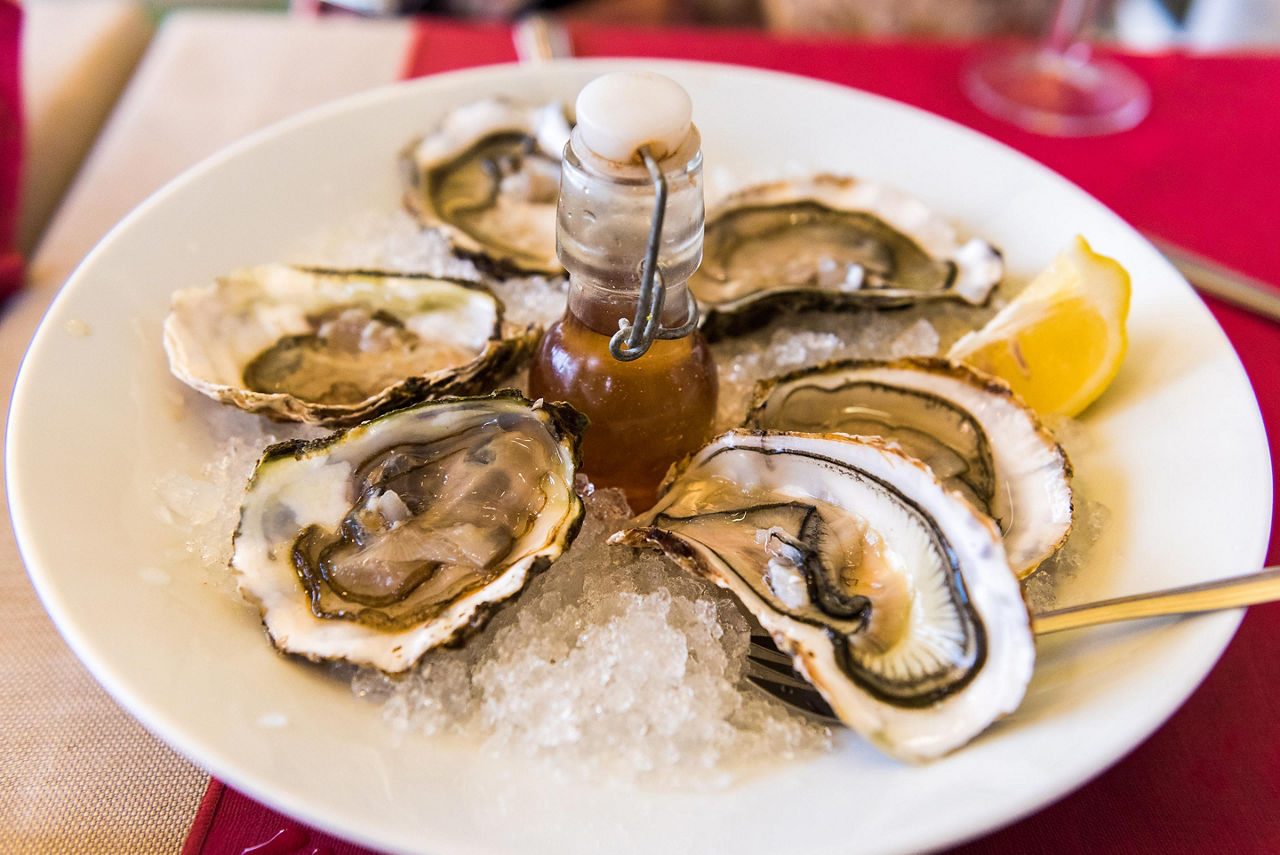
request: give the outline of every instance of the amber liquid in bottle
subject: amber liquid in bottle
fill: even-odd
[[[656,489],[671,463],[703,446],[710,437],[716,410],[718,387],[716,369],[708,347],[699,330],[679,339],[656,340],[642,357],[628,363],[615,359],[609,350],[610,337],[617,331],[619,317],[631,317],[635,309],[635,296],[604,299],[587,297],[571,284],[570,305],[564,316],[547,331],[530,371],[530,396],[551,401],[566,401],[592,420],[583,440],[584,471],[598,487],[621,487],[635,512],[649,508],[656,499]],[[668,294],[667,304],[683,305],[683,294]],[[679,326],[681,318],[668,325]]]

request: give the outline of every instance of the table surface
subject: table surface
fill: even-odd
[[[17,247],[23,254],[30,254],[151,39],[153,25],[138,0],[59,0],[29,4],[24,7],[22,69],[26,147],[21,209],[17,233]]]
[[[43,311],[76,263],[115,222],[167,179],[242,135],[304,108],[411,74],[511,59],[510,45],[493,30],[414,29],[405,23],[342,19],[306,20],[268,14],[189,12],[169,15],[32,258],[30,286],[0,316],[0,372],[10,390],[22,355]],[[0,536],[0,591],[10,605],[10,620],[0,624],[0,726],[6,759],[0,769],[0,852],[175,852],[183,846],[208,776],[144,732],[92,680],[57,636],[30,587],[8,528]],[[1255,275],[1280,282],[1280,253],[1254,252],[1279,220],[1270,181],[1249,181],[1250,164],[1222,165],[1236,183],[1229,195],[1168,180],[1138,180],[1146,198],[1126,197],[1126,176],[1107,169],[1105,143],[1038,139],[972,115],[966,121],[1046,161],[1077,164],[1068,174],[1139,225],[1237,263]],[[586,30],[576,33],[582,52],[731,60],[851,82],[946,112],[951,102],[937,106],[937,95],[896,74],[891,63],[870,63],[859,81],[837,67],[841,48],[727,35],[720,41],[692,33],[626,33]],[[1105,808],[1106,786],[1143,790],[1147,777],[1183,771],[1167,748],[1161,753],[1140,751],[1092,788],[1046,811],[1049,821],[1078,829],[1071,852],[1104,845],[1089,835],[1088,811]],[[1189,704],[1154,740],[1180,742],[1195,736],[1178,730],[1188,714],[1245,728],[1248,711],[1231,709],[1232,690],[1268,664],[1231,660],[1231,653]],[[1188,129],[1183,145],[1220,159],[1225,143],[1210,129],[1196,130],[1198,104],[1161,105],[1162,92],[1200,92],[1181,77],[1201,66],[1172,57],[1141,60],[1144,73],[1157,80],[1157,110]],[[1243,354],[1257,389],[1277,377],[1270,365],[1277,329],[1232,309],[1210,304],[1234,341],[1267,341],[1271,350]],[[1162,219],[1163,191],[1171,200],[1194,196],[1210,218],[1248,210],[1254,216],[1237,228],[1196,229],[1174,211]],[[1236,645],[1270,648],[1272,667],[1280,623],[1274,605],[1249,614]],[[860,46],[860,57],[908,59],[925,67],[951,46]],[[1020,830],[1026,822],[1003,833],[1005,844],[973,843],[970,852],[1059,850]],[[1251,62],[1265,63],[1277,81],[1280,57],[1222,59],[1245,75]],[[1274,119],[1238,146],[1241,153],[1280,133]],[[1280,423],[1280,395],[1263,396],[1264,418]],[[225,810],[254,810],[239,794],[222,794]],[[1256,852],[1280,851],[1280,836],[1258,838]],[[1068,156],[1082,145],[1101,153],[1102,162]],[[1274,798],[1280,783],[1271,778],[1256,783]],[[1201,91],[1204,108],[1221,92]],[[1237,797],[1238,786],[1231,786],[1216,797]],[[1153,150],[1153,168],[1159,168],[1161,152]],[[1167,813],[1169,805],[1144,805]]]
[[[410,34],[404,25],[341,19],[307,22],[276,15],[240,13],[177,13],[166,20],[32,257],[28,288],[6,306],[0,322],[0,381],[8,401],[22,355],[47,305],[78,262],[117,221],[162,184],[206,156],[250,132],[308,107],[397,79]],[[208,775],[150,736],[93,681],[57,634],[32,590],[8,525],[0,533],[0,592],[11,611],[0,627],[0,755],[0,852],[61,853],[170,853],[180,850],[208,781]]]

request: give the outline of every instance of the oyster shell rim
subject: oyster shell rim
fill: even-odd
[[[504,388],[486,395],[454,397],[424,401],[382,414],[370,420],[312,439],[289,439],[267,445],[247,482],[236,526],[231,538],[233,549],[227,564],[240,596],[258,610],[260,622],[272,649],[284,656],[314,663],[343,662],[374,668],[391,675],[406,672],[434,648],[458,646],[472,635],[482,630],[498,611],[515,601],[536,576],[548,570],[570,547],[580,532],[586,517],[585,504],[574,486],[574,477],[582,465],[582,436],[589,423],[587,417],[568,404],[531,401],[518,389]],[[235,567],[236,543],[242,535],[246,502],[264,466],[291,459],[298,460],[314,452],[322,452],[343,441],[353,432],[366,430],[378,422],[422,408],[455,404],[480,403],[491,401],[506,401],[527,405],[530,413],[546,413],[545,426],[558,447],[568,449],[571,472],[568,481],[566,511],[555,539],[541,550],[509,566],[494,581],[501,581],[523,563],[522,579],[514,590],[501,597],[470,604],[475,594],[463,598],[462,603],[471,608],[465,619],[456,623],[440,638],[433,641],[397,668],[387,669],[374,662],[353,660],[345,656],[329,656],[285,647],[272,631],[268,619],[269,609],[260,597],[246,588],[243,571]],[[374,637],[404,636],[425,627],[426,623],[399,630],[377,629],[361,623],[316,617],[311,612],[308,592],[299,579],[296,595],[314,620],[351,623]],[[555,554],[543,554],[550,548]],[[459,608],[455,602],[449,610]]]
[[[909,747],[896,743],[887,733],[887,726],[868,728],[860,710],[848,714],[830,682],[816,666],[831,658],[830,650],[819,653],[807,649],[801,641],[789,637],[775,622],[751,607],[734,587],[708,567],[704,567],[702,551],[682,536],[645,522],[614,534],[608,541],[637,548],[656,548],[685,570],[732,593],[744,609],[756,616],[781,650],[792,657],[795,669],[815,686],[845,724],[890,756],[910,762],[931,761],[961,748],[1020,705],[1034,670],[1035,650],[1031,612],[1019,581],[1004,559],[999,530],[991,519],[973,507],[963,495],[941,484],[926,465],[879,438],[740,428],[723,432],[700,451],[680,462],[679,472],[674,465],[667,475],[672,482],[706,451],[723,441],[733,449],[735,442],[759,443],[762,454],[784,453],[781,449],[765,450],[763,443],[772,439],[822,440],[874,448],[933,483],[941,495],[968,511],[972,523],[983,532],[999,555],[999,566],[1007,570],[1011,593],[1016,592],[1017,608],[1013,610],[1012,639],[992,640],[985,614],[980,617],[990,645],[1011,640],[1018,649],[1000,651],[999,666],[993,665],[990,648],[972,679],[958,691],[961,696],[981,680],[987,667],[1012,668],[1020,684],[1009,698],[997,699],[989,713],[978,714],[985,721],[959,738],[952,732],[922,746],[916,743]],[[917,708],[893,707],[907,716],[915,714],[929,716],[953,699],[948,696],[931,705]],[[632,522],[653,518],[662,503],[657,504]],[[990,607],[1006,611],[1013,605],[1009,602],[997,602]],[[969,698],[956,697],[965,712]],[[974,589],[968,577],[962,577],[966,588]],[[782,615],[781,622],[790,623],[792,619]],[[992,594],[983,590],[984,600]],[[994,598],[999,601],[1002,595],[997,591]],[[839,679],[852,682],[843,674]]]
[[[766,430],[758,424],[757,417],[776,388],[811,376],[862,369],[909,370],[941,375],[953,379],[1010,402],[1026,416],[1035,434],[1061,462],[1063,477],[1067,491],[1067,524],[1056,540],[1046,546],[1033,561],[1012,568],[1020,579],[1026,579],[1065,544],[1074,529],[1075,497],[1071,484],[1075,474],[1071,458],[1038,413],[1023,401],[1007,382],[996,376],[985,373],[965,363],[938,356],[909,356],[887,360],[854,357],[829,360],[816,365],[804,367],[756,382],[742,426],[746,428]]]
[[[954,255],[977,240],[1000,265],[999,273],[987,284],[984,299],[976,303],[965,299],[964,305],[983,306],[989,302],[990,294],[1004,278],[1003,252],[980,237],[963,244],[959,243],[952,224],[917,198],[886,184],[856,176],[831,172],[815,172],[802,177],[769,180],[739,188],[719,200],[705,217],[708,225],[734,210],[764,204],[781,204],[810,201],[835,211],[846,210],[869,213],[903,235],[929,256],[951,261],[955,268],[949,278],[947,287],[952,289],[962,272]],[[818,310],[894,309],[915,306],[918,300],[897,293],[877,295],[874,289],[845,290],[784,285],[762,288],[718,304],[700,299],[700,329],[710,342],[740,335],[765,325],[781,311],[798,312]],[[891,216],[883,208],[847,207],[827,201],[823,194],[846,194],[860,185],[900,196],[898,201],[918,206],[934,218],[933,227],[951,231],[948,239],[952,245],[943,250],[932,245],[941,242],[937,237],[924,239],[898,216]],[[701,266],[689,281],[693,293],[702,270]]]
[[[368,268],[345,268],[292,264],[271,264],[239,269],[216,279],[214,285],[175,290],[162,327],[162,343],[172,375],[191,388],[216,401],[281,422],[295,422],[331,428],[351,427],[372,418],[421,402],[447,396],[477,395],[495,378],[506,378],[531,357],[544,330],[537,323],[522,327],[505,320],[505,303],[491,288],[482,281],[420,272],[402,272]],[[312,275],[340,278],[345,276],[434,281],[447,283],[484,294],[495,302],[495,323],[484,349],[467,363],[405,378],[354,404],[326,404],[310,402],[285,392],[262,392],[197,376],[189,368],[188,347],[180,332],[175,310],[183,294],[212,288],[216,290],[228,275],[278,266]]]
[[[404,207],[424,227],[437,229],[447,238],[452,252],[476,265],[481,272],[498,279],[537,275],[555,277],[567,275],[553,246],[550,255],[512,251],[494,252],[483,241],[439,214],[424,187],[424,176],[433,164],[446,162],[445,157],[422,166],[417,156],[418,150],[426,141],[446,135],[445,125],[457,111],[480,103],[491,103],[510,113],[524,112],[528,121],[522,124],[496,122],[482,130],[467,135],[459,145],[455,140],[449,158],[455,158],[488,137],[506,130],[518,130],[524,134],[538,138],[537,128],[540,115],[554,105],[572,127],[569,109],[558,99],[537,106],[502,96],[491,96],[456,107],[444,114],[433,131],[411,138],[400,150],[397,157],[405,190],[401,197]]]

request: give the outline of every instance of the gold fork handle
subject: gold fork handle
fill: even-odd
[[[1134,595],[1050,611],[1033,616],[1032,627],[1035,634],[1039,635],[1131,619],[1228,609],[1280,600],[1280,566],[1266,568],[1258,573],[1146,594]]]

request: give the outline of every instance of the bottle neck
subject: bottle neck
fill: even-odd
[[[601,279],[582,274],[570,273],[567,310],[581,323],[600,335],[611,336],[619,329],[619,319],[634,320],[639,300],[638,282],[629,281],[624,283],[609,279]],[[664,300],[661,320],[663,326],[672,329],[680,327],[688,321],[689,292],[686,280],[664,281]]]
[[[616,331],[618,317],[634,320],[642,268],[647,253],[656,197],[653,180],[643,164],[620,164],[602,161],[585,148],[576,129],[565,149],[557,214],[557,255],[570,275],[570,309],[594,330],[607,320],[607,335]],[[687,310],[687,280],[701,262],[704,216],[702,192],[700,139],[695,127],[681,147],[659,163],[668,190],[658,250],[658,268],[663,273],[665,288],[663,325],[679,327]]]

